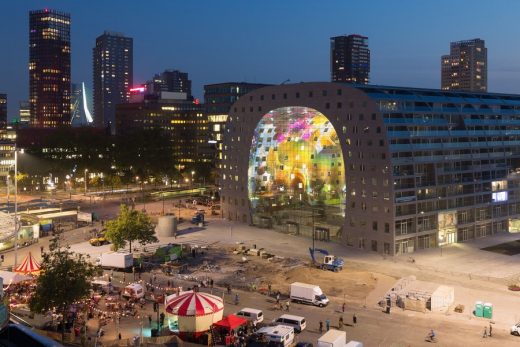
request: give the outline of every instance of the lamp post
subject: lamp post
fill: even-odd
[[[85,169],[84,172],[84,195],[88,194],[87,193],[87,177],[88,169]]]
[[[14,245],[14,266],[16,269],[17,263],[17,257],[19,230],[18,226],[17,213],[18,208],[17,199],[17,157],[18,159],[16,144],[15,146],[14,154],[15,164],[14,181],[15,191],[14,202],[15,206],[14,215],[15,240]],[[20,153],[23,153],[23,149],[22,152]]]
[[[195,171],[191,171],[191,178],[192,176],[191,180],[191,184],[193,190],[194,184],[194,177]]]
[[[444,235],[439,235],[439,245],[441,256],[442,258],[442,246],[444,242]]]

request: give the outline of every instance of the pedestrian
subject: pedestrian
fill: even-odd
[[[345,307],[346,307],[345,301],[342,305],[342,313],[346,312],[345,311]]]
[[[353,324],[357,324],[357,317],[355,313],[353,315],[352,321],[353,319]]]
[[[271,283],[268,283],[268,296],[271,296],[271,291],[272,287]]]
[[[286,303],[286,311],[289,311],[290,305],[290,301],[289,299]]]
[[[41,250],[41,254],[43,254],[44,248],[44,246],[41,246],[40,249]]]
[[[323,323],[321,320],[319,323],[319,330],[320,334],[323,333]]]
[[[485,327],[483,334],[482,338],[483,336],[483,338],[487,338],[488,334],[487,333],[487,327]]]
[[[235,305],[238,305],[239,303],[239,295],[237,292],[235,295]]]
[[[170,280],[167,280],[167,287],[170,288]]]
[[[227,284],[227,293],[230,294],[231,294],[231,285],[229,284]]]
[[[330,329],[330,321],[328,318],[325,323],[326,323],[326,331],[329,331]]]
[[[276,299],[276,303],[279,304],[280,298],[280,292],[277,292]]]
[[[192,257],[195,258],[196,257],[196,253],[195,249],[192,249]]]
[[[344,322],[343,320],[343,316],[340,316],[339,319],[338,325],[339,329],[342,329],[343,327]]]
[[[490,322],[489,329],[489,337],[492,337],[492,326]]]
[[[152,324],[152,319],[151,315],[148,315],[148,317],[150,328]]]
[[[122,338],[121,333],[118,333],[118,339],[121,340]]]

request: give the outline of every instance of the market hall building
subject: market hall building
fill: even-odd
[[[386,254],[401,254],[506,232],[520,232],[520,196],[518,181],[520,169],[520,95],[441,91],[437,90],[335,83],[301,83],[260,88],[244,96],[232,106],[226,127],[221,176],[222,217],[258,226],[311,237],[313,230],[317,239],[333,240],[349,246]]]

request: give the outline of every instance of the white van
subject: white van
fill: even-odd
[[[122,296],[129,298],[139,299],[144,297],[145,293],[144,289],[142,285],[137,283],[133,283],[126,286],[123,291]]]
[[[262,322],[264,320],[264,316],[262,311],[257,309],[249,308],[248,309],[247,307],[242,309],[238,312],[235,315],[246,319],[252,322],[257,324]]]
[[[284,325],[293,327],[296,332],[299,333],[305,329],[306,327],[306,321],[304,317],[286,314],[284,314],[274,321],[273,323],[276,324]]]
[[[279,325],[275,326],[271,326],[262,328],[257,331],[257,333],[264,335],[268,341],[285,347],[293,344],[295,338],[294,334],[294,330],[292,327],[284,325]]]
[[[111,282],[102,280],[92,280],[91,283],[92,290],[96,291],[97,292],[102,292],[107,294],[111,294],[113,290],[113,287]]]

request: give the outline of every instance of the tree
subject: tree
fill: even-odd
[[[118,215],[116,219],[108,221],[105,225],[107,230],[105,236],[113,245],[115,251],[126,246],[126,242],[129,242],[129,247],[131,253],[132,251],[132,242],[137,241],[142,245],[159,241],[155,236],[154,226],[146,213],[135,210],[130,210],[127,205],[122,204]]]
[[[59,235],[51,240],[49,247],[49,252],[44,253],[42,257],[41,269],[41,273],[37,280],[36,288],[29,301],[29,307],[32,312],[43,314],[53,310],[62,315],[63,319],[62,324],[62,340],[64,340],[65,326],[67,322],[67,314],[72,304],[85,298],[90,294],[91,285],[90,281],[92,277],[99,273],[97,268],[89,262],[87,258],[81,254],[75,254],[70,251],[68,247],[64,248],[59,246]]]

